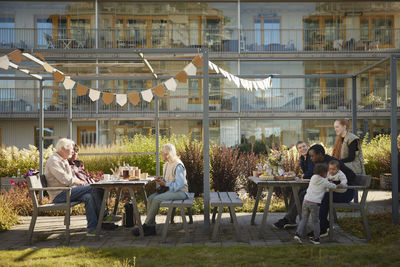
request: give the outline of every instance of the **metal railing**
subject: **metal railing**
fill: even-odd
[[[209,107],[211,112],[232,112],[236,113],[257,112],[320,112],[341,110],[350,112],[351,108],[350,89],[347,93],[345,88],[333,88],[283,88],[274,88],[264,91],[260,90],[251,92],[236,88],[225,88],[221,91],[215,88],[210,90]],[[109,114],[140,113],[144,115],[155,112],[155,100],[150,103],[141,100],[136,107],[129,102],[121,107],[114,101],[108,106],[102,101],[94,102],[87,96],[77,96],[73,90],[73,114],[82,117],[90,117],[94,114],[105,115]],[[27,88],[0,88],[0,113],[6,114],[19,113],[39,113],[38,90]],[[185,113],[202,112],[203,108],[201,95],[188,95],[188,90],[183,89],[172,93],[170,91],[167,96],[159,100],[160,113],[167,115],[171,113]],[[361,111],[366,110],[390,110],[390,97],[388,97],[388,87],[371,89],[367,88],[360,88],[361,97],[357,102],[357,109]],[[47,114],[54,114],[67,115],[68,109],[66,90],[44,89],[44,109]]]
[[[365,29],[357,28],[345,29],[341,28],[326,30],[318,28],[296,29],[266,29],[262,30],[246,29],[224,29],[204,30],[200,29],[172,30],[156,30],[149,32],[143,26],[130,29],[121,29],[117,28],[103,29],[76,28],[66,29],[59,29],[55,32],[51,29],[15,28],[0,28],[0,48],[26,48],[49,49],[94,49],[97,32],[99,37],[98,42],[98,48],[152,48],[156,47],[173,48],[198,47],[208,47],[210,51],[219,53],[230,52],[286,52],[304,52],[308,51],[335,52],[379,51],[396,48],[400,48],[400,28],[377,28],[366,33]]]

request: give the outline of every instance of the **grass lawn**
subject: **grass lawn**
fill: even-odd
[[[321,246],[300,246],[295,245],[275,247],[252,247],[246,246],[224,247],[193,247],[189,246],[181,247],[110,248],[106,249],[73,248],[63,247],[51,249],[30,249],[18,251],[0,251],[0,266],[53,266],[57,265],[68,266],[208,266],[336,266],[400,266],[400,255],[399,251],[400,241],[400,226],[391,223],[391,214],[381,214],[379,215],[369,215],[369,221],[373,239],[368,245],[338,246],[333,245]],[[356,235],[363,235],[361,221],[357,218],[344,218],[340,220],[341,226]]]

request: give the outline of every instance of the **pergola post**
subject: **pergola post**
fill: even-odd
[[[67,90],[68,106],[67,120],[68,126],[68,130],[67,137],[68,139],[72,139],[72,90]]]
[[[391,97],[391,151],[392,188],[392,211],[393,221],[395,224],[399,224],[399,206],[398,183],[398,157],[397,136],[398,132],[397,113],[397,59],[393,54],[390,58],[390,75]]]
[[[159,104],[159,99],[157,95],[155,95],[155,129],[156,147],[156,175],[159,176],[160,176],[160,160],[159,149],[160,151],[159,144]]]
[[[352,80],[352,129],[354,134],[357,135],[357,90],[356,81],[357,77],[353,75]],[[354,201],[356,203],[358,203],[358,190],[355,190]]]
[[[44,137],[44,129],[43,131],[44,125],[44,99],[43,82],[41,79],[39,82],[39,108],[40,106],[39,115],[39,171],[40,175],[44,174],[43,165],[43,155],[44,143],[43,145]],[[43,191],[40,191],[39,195],[39,199],[42,200],[43,196]]]
[[[210,224],[210,171],[209,144],[209,88],[208,65],[208,51],[207,47],[202,49],[203,55],[203,116],[203,164],[204,164],[203,168],[204,174],[203,173],[204,197],[204,226],[208,231]]]

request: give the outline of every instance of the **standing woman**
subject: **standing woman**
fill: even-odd
[[[337,137],[335,142],[332,156],[340,160],[356,174],[365,174],[364,161],[361,148],[361,141],[359,137],[352,133],[348,132],[349,124],[349,119],[337,119],[334,123],[334,127]]]

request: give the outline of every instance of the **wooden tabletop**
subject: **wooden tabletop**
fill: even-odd
[[[294,180],[283,181],[269,180],[262,180],[257,177],[251,176],[249,176],[248,179],[252,181],[256,184],[276,185],[287,185],[304,184],[309,184],[309,181],[303,180],[298,180],[300,181]]]
[[[91,185],[96,187],[113,186],[122,186],[141,185],[145,185],[150,182],[154,180],[154,178],[152,177],[147,178],[149,179],[128,180],[120,179],[121,180],[116,180],[104,181],[104,180],[91,184]]]

